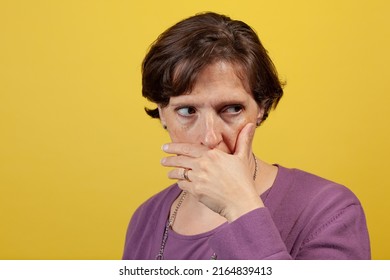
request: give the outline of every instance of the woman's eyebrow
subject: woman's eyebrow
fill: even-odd
[[[181,106],[187,106],[202,107],[207,104],[206,103],[210,105],[212,107],[218,108],[222,108],[231,105],[242,105],[246,102],[245,101],[244,99],[234,98],[233,99],[219,100],[214,103],[206,102],[202,100],[197,101],[191,100],[187,100],[173,101],[168,105],[176,107]]]

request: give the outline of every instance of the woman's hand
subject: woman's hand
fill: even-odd
[[[178,180],[178,184],[181,189],[191,194],[213,211],[224,217],[230,222],[250,211],[264,206],[255,188],[255,183],[253,179],[255,168],[255,164],[251,149],[252,141],[254,135],[255,125],[250,123],[245,126],[240,132],[237,139],[235,151],[232,155],[217,149],[210,149],[200,144],[174,143],[167,144],[162,147],[164,151],[175,156],[163,158],[161,162],[163,166],[172,167],[177,167],[168,173],[169,178]],[[184,178],[184,169],[188,169],[187,173],[189,181]]]

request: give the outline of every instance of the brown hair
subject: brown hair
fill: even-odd
[[[196,81],[197,75],[207,66],[218,61],[225,61],[236,65],[241,79],[245,79],[255,100],[265,111],[263,121],[267,118],[269,111],[277,105],[283,94],[282,84],[279,79],[275,68],[265,49],[262,45],[254,30],[244,22],[232,19],[226,16],[209,12],[196,15],[181,21],[171,27],[159,36],[152,45],[142,64],[142,94],[149,100],[164,107],[168,105],[170,97],[180,95],[191,91]],[[159,118],[158,109],[146,109],[147,114],[154,118]]]

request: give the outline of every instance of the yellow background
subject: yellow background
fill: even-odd
[[[215,11],[243,20],[255,28],[271,56],[282,78],[287,81],[285,95],[277,109],[257,132],[254,144],[255,154],[269,162],[306,170],[346,185],[356,193],[365,208],[371,238],[373,259],[390,259],[389,147],[390,87],[389,75],[390,55],[390,2],[385,0],[278,1],[212,0],[182,1],[83,0],[44,1],[0,0],[0,259],[121,259],[126,227],[133,212],[142,201],[172,183],[166,177],[166,170],[158,163],[163,154],[159,147],[169,139],[157,120],[151,120],[142,109],[148,104],[141,96],[140,65],[148,47],[158,34],[177,21],[201,11]]]

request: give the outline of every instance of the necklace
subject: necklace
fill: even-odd
[[[164,252],[166,244],[168,238],[168,234],[169,228],[172,228],[175,219],[177,215],[177,213],[185,198],[187,193],[183,190],[179,200],[179,201],[170,217],[167,222],[165,228],[162,241],[161,244],[159,253],[157,254],[155,259],[158,260],[163,260],[164,258]],[[253,180],[255,181],[257,176],[258,170],[258,163],[256,158],[254,154],[252,153],[255,163],[255,168],[253,176]],[[216,260],[217,256],[214,252],[211,257],[211,259]]]

